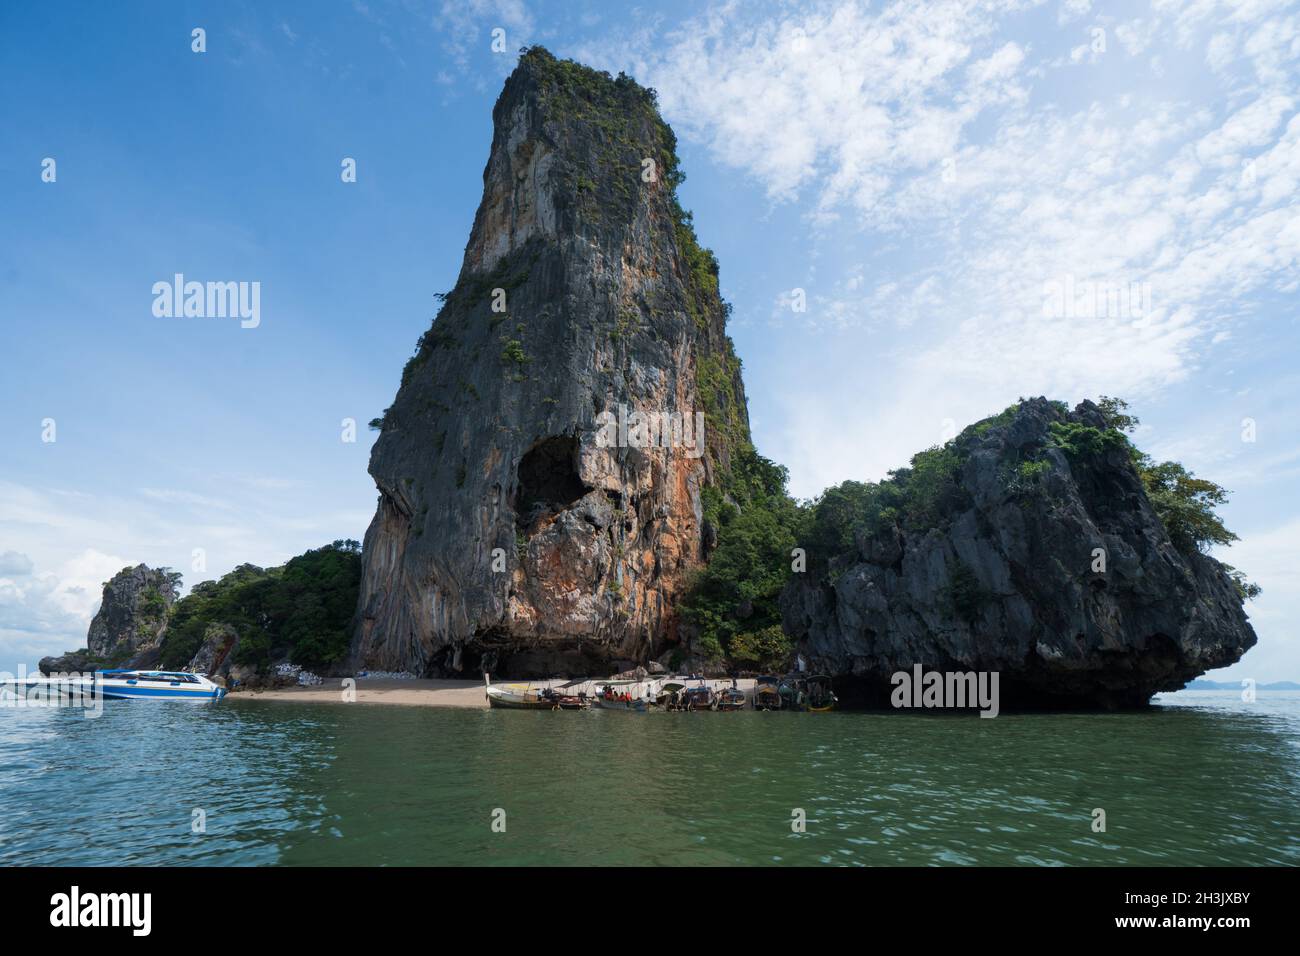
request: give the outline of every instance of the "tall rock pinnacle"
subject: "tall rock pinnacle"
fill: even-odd
[[[707,551],[701,491],[722,481],[735,455],[751,447],[739,364],[727,335],[714,258],[696,244],[689,217],[677,206],[675,137],[657,113],[654,94],[622,75],[616,79],[534,48],[524,54],[497,101],[483,193],[457,283],[406,368],[369,463],[381,497],[364,543],[364,568],[353,653],[356,666],[430,674],[475,671],[484,665],[509,676],[596,671],[614,660],[644,660],[679,640],[674,604]]]

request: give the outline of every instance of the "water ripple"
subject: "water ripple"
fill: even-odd
[[[71,710],[0,710],[0,863],[91,864],[610,864],[1051,865],[1300,863],[1300,816],[1295,795],[1300,768],[1300,695],[1262,694],[1256,706],[1205,694],[1179,694],[1151,713],[1114,715],[1003,715],[997,719],[893,714],[684,714],[546,713],[295,705],[232,699],[213,706],[163,702],[113,704],[95,721]],[[1106,831],[1091,830],[1095,807],[1106,811]],[[801,810],[807,819],[804,833],[791,828]]]

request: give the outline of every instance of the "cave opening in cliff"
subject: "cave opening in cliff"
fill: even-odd
[[[515,506],[518,526],[527,528],[542,515],[565,510],[590,490],[582,481],[578,473],[579,443],[577,436],[560,435],[546,438],[536,443],[522,458],[518,467]]]

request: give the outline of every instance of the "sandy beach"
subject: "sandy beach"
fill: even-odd
[[[333,678],[315,686],[296,686],[266,690],[242,691],[231,694],[230,699],[247,700],[289,701],[303,703],[359,703],[471,708],[488,708],[483,681],[439,679],[358,679],[355,683],[355,700],[349,701],[345,696],[341,678]]]
[[[331,678],[316,686],[293,686],[273,689],[232,692],[229,699],[281,701],[304,703],[359,703],[468,708],[488,708],[483,681],[443,679],[356,679],[353,699],[345,698],[341,678]],[[501,686],[528,686],[535,689],[547,686],[565,687],[567,693],[585,692],[593,696],[604,679],[570,681],[563,679],[525,681],[503,680]],[[665,677],[636,683],[629,688],[636,698],[655,693],[659,682],[684,678]],[[751,678],[738,680],[735,685],[749,697],[753,696],[755,681]],[[730,679],[716,679],[704,682],[715,690],[733,685]]]

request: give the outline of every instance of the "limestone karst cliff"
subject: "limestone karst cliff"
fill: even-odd
[[[794,575],[781,598],[785,628],[816,667],[850,678],[841,685],[866,702],[883,703],[890,691],[890,674],[920,664],[929,669],[998,671],[1006,706],[1064,705],[1141,706],[1155,692],[1177,689],[1200,673],[1235,662],[1257,640],[1244,612],[1239,584],[1223,564],[1170,534],[1135,469],[1133,449],[1090,401],[1073,410],[1041,398],[1019,403],[1003,414],[968,428],[949,445],[917,457],[912,468],[891,482],[867,489],[847,520],[834,517],[829,522],[850,545],[814,574]]]
[[[785,496],[785,470],[757,456],[751,443],[740,366],[727,335],[714,258],[699,246],[674,193],[679,179],[673,134],[658,116],[651,91],[534,49],[526,51],[497,101],[483,193],[456,284],[406,367],[370,459],[380,501],[364,542],[361,585],[350,654],[337,668],[475,675],[484,668],[507,677],[603,673],[677,649],[691,666],[785,667],[795,650],[867,701],[882,701],[892,672],[913,667],[1000,671],[1008,706],[1040,704],[1130,705],[1237,658],[1256,641],[1231,571],[1167,528],[1135,466],[1137,452],[1095,405],[1028,400],[920,456],[893,480],[800,506]],[[638,417],[672,425],[638,430]],[[808,570],[791,557],[806,550]],[[1100,547],[1106,569],[1092,569]]]
[[[101,606],[90,624],[86,649],[40,660],[43,673],[84,672],[107,667],[185,669],[224,679],[231,676],[247,686],[267,681],[280,664],[292,664],[320,672],[334,667],[347,655],[360,575],[360,543],[341,539],[290,559],[282,566],[263,568],[250,564],[239,565],[217,579],[199,582],[181,599],[181,575],[169,568],[150,568],[143,564],[124,569],[105,584]]]
[[[125,568],[104,585],[101,605],[90,625],[87,641],[89,651],[104,657],[132,656],[157,647],[166,628],[168,611],[176,599],[179,576],[165,568],[152,569],[142,564]]]
[[[150,666],[157,663],[160,645],[164,638],[171,608],[178,596],[179,576],[165,567],[156,569],[141,564],[121,570],[104,584],[100,606],[89,627],[86,649],[40,660],[42,672],[84,672],[108,665]]]
[[[472,673],[484,666],[512,676],[592,670],[658,653],[678,640],[677,601],[707,551],[701,491],[720,482],[738,449],[749,447],[748,419],[738,364],[727,335],[714,258],[696,243],[689,216],[677,205],[675,139],[658,115],[653,94],[622,75],[616,79],[533,48],[522,56],[493,109],[494,128],[483,193],[456,284],[405,370],[395,400],[383,416],[369,466],[381,496],[364,543],[364,569],[352,659],[353,666],[429,674]]]

